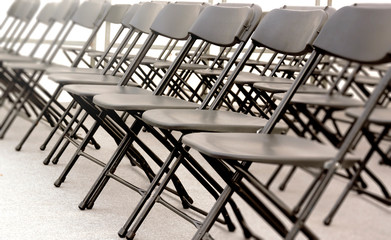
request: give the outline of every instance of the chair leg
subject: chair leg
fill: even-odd
[[[54,154],[57,150],[60,145],[65,138],[65,137],[69,132],[73,124],[76,120],[77,118],[80,114],[83,108],[79,107],[73,117],[64,130],[62,134],[47,156],[43,162],[45,165],[49,164],[50,161]],[[86,113],[83,117],[84,119],[84,116],[89,115]],[[82,121],[83,120],[79,121],[82,122]]]
[[[60,187],[61,185],[65,180],[67,175],[74,165],[78,159],[80,155],[79,154],[80,151],[84,150],[84,149],[88,144],[89,140],[94,133],[95,133],[99,126],[99,125],[96,121],[95,123],[88,133],[87,134],[87,135],[79,146],[77,150],[61,174],[59,178],[55,181],[54,185],[57,187]]]
[[[108,173],[111,173],[119,164],[128,149],[133,141],[132,142],[131,134],[127,133],[124,137],[113,155],[89,191],[85,197],[79,205],[79,209],[83,210],[89,205],[90,207],[94,206],[90,202],[93,197],[97,195],[99,195],[103,188],[107,183],[109,179]],[[101,190],[98,192],[96,191]]]
[[[62,85],[59,85],[54,92],[52,96],[47,102],[45,106],[41,111],[41,112],[37,117],[33,123],[30,128],[23,137],[21,141],[19,143],[15,148],[16,151],[20,151],[23,145],[38,124],[41,119],[47,111],[50,106],[54,100],[58,98],[59,94],[60,94],[62,89]]]
[[[75,103],[75,100],[72,100],[70,104],[69,104],[67,108],[61,117],[57,122],[56,124],[52,129],[50,133],[47,137],[44,142],[40,147],[40,148],[42,151],[45,150],[47,145],[50,141],[56,132],[60,127],[62,123],[68,115],[70,111],[73,107]]]
[[[119,230],[118,235],[121,237],[125,237],[126,234],[128,230],[142,209],[156,187],[166,171],[167,171],[169,166],[173,160],[176,153],[176,149],[170,153],[170,154],[149,186],[147,190],[141,199],[129,218],[122,228]],[[180,161],[180,158],[179,160],[176,161]]]

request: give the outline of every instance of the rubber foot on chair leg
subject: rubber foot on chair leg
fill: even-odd
[[[55,187],[60,187],[62,183],[63,182],[65,182],[63,181],[65,180],[57,179],[54,184]]]
[[[133,240],[136,234],[134,232],[130,232],[132,233],[128,233],[126,236],[126,239],[131,240]]]
[[[331,218],[330,217],[326,217],[328,218],[324,219],[323,223],[325,224],[323,225],[329,226],[331,223]]]
[[[16,151],[20,151],[22,147],[21,145],[17,145],[15,148]]]
[[[97,143],[95,144],[94,145],[95,149],[98,150],[102,147]]]
[[[89,203],[87,206],[88,211],[89,210],[93,208],[94,204],[95,203]]]
[[[48,165],[50,163],[50,159],[46,158],[43,162],[44,165]]]
[[[40,150],[44,151],[46,149],[46,145],[41,145],[40,148]]]
[[[80,210],[85,210],[86,208],[84,203],[80,203],[78,206]]]
[[[125,238],[127,231],[123,228],[121,228],[118,232],[118,236],[121,238]]]

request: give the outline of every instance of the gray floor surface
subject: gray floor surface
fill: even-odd
[[[41,151],[39,147],[51,129],[45,124],[41,123],[20,152],[16,152],[14,148],[31,123],[19,117],[4,139],[0,141],[0,240],[17,239],[43,240],[50,239],[74,240],[83,239],[119,239],[117,232],[125,222],[140,199],[139,194],[114,181],[110,181],[95,204],[93,209],[82,211],[78,209],[78,204],[83,198],[101,171],[101,167],[88,161],[81,157],[62,186],[56,189],[53,184],[74,152],[75,147],[69,147],[57,165],[44,166],[42,162],[55,142],[51,142],[46,151]],[[336,176],[308,221],[308,226],[322,239],[391,239],[391,209],[362,195],[352,192],[335,218],[331,226],[323,226],[322,221],[345,185],[347,180]],[[136,239],[191,239],[196,230],[194,226],[176,215],[158,203],[137,233]],[[278,191],[278,186],[286,174],[280,174],[272,186],[273,191],[292,206],[313,177],[299,169],[284,192]],[[184,169],[180,169],[178,174],[184,185],[194,199],[196,205],[206,210],[210,209],[214,201]],[[278,235],[255,213],[236,196],[234,196],[248,223],[254,231],[265,239],[279,239]],[[117,171],[118,175],[140,187],[146,188],[148,181],[140,170],[130,165],[128,160],[123,160]],[[90,147],[86,150],[106,162],[115,148],[114,142],[102,131],[98,131],[96,138],[103,147],[99,151]],[[239,227],[234,233],[228,232],[224,226],[216,224],[210,232],[214,239],[244,239]],[[384,181],[387,186],[391,186],[390,167],[380,166],[376,155],[370,163],[372,170]],[[164,158],[167,154],[166,150],[147,133],[142,133],[142,139],[160,156]],[[275,166],[256,165],[251,171],[265,181],[273,170]],[[163,198],[181,209],[181,203],[171,194],[165,194]],[[362,141],[359,148],[359,153],[365,152],[368,144]],[[368,181],[369,188],[378,191],[372,182]],[[6,111],[3,107],[0,111],[1,120],[4,116]],[[194,154],[207,169],[207,164],[196,154]],[[200,220],[200,215],[185,211]],[[285,167],[284,172],[290,170]],[[298,239],[305,239],[302,235]]]

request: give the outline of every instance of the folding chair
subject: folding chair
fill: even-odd
[[[233,84],[235,77],[241,72],[247,61],[254,52],[257,47],[264,47],[272,49],[278,53],[289,54],[293,56],[300,55],[308,50],[327,18],[325,13],[319,10],[311,11],[273,10],[266,15],[256,29],[252,38],[252,44],[241,60],[239,64],[232,73],[217,97],[210,105],[209,110],[188,110],[158,109],[146,111],[143,115],[143,121],[155,127],[158,127],[176,147],[177,155],[173,151],[170,156],[182,155],[173,164],[170,170],[172,174],[179,166],[182,162],[185,166],[189,164],[196,166],[199,165],[187,152],[170,132],[175,130],[180,131],[184,134],[201,131],[216,132],[254,132],[261,127],[265,125],[266,120],[261,118],[249,116],[232,112],[220,111],[211,111],[217,109]],[[169,165],[173,158],[166,160],[165,168],[162,168],[154,179],[154,185],[150,186],[147,192],[134,211],[128,221],[126,229],[136,220],[127,235],[128,238],[133,238],[136,232],[168,182],[171,177],[166,177],[160,184],[159,190],[153,196],[149,201],[143,212],[135,219],[159,182],[165,172],[169,170]],[[253,232],[249,231],[244,233],[246,237],[254,236]],[[277,127],[273,130],[280,132],[284,130],[284,127]],[[208,176],[208,174],[198,166],[197,170]],[[203,109],[207,109],[208,105],[203,105]],[[290,40],[288,45],[287,39]]]
[[[85,51],[90,45],[102,23],[110,5],[106,3],[100,4],[86,1],[82,4],[72,17],[72,24],[67,28],[65,33],[61,37],[61,39],[55,39],[56,47],[47,51],[43,59],[39,63],[15,62],[3,64],[3,66],[16,72],[13,81],[18,81],[19,85],[22,85],[22,90],[14,104],[14,106],[3,120],[1,124],[1,130],[0,137],[3,138],[20,111],[25,105],[27,102],[37,106],[38,109],[43,108],[47,105],[45,100],[36,92],[35,87],[39,88],[46,95],[50,98],[50,101],[54,101],[51,94],[42,86],[39,83],[45,71],[51,64],[62,45],[70,33],[74,26],[79,25],[92,29],[91,34],[89,38],[83,47],[83,49],[76,58],[73,64],[76,65],[81,61]],[[55,118],[59,113],[53,109],[50,115]],[[46,112],[45,112],[47,120],[53,124],[52,121]],[[66,110],[59,104],[55,101],[62,111]],[[53,95],[57,95],[56,91]],[[36,99],[39,99],[37,104]],[[17,148],[16,150],[21,150]]]
[[[69,74],[55,74],[49,75],[49,78],[59,84],[58,89],[62,89],[63,86],[67,85],[78,84],[75,88],[79,90],[88,89],[88,91],[99,89],[98,92],[110,91],[110,85],[115,85],[120,84],[131,86],[138,86],[128,82],[134,72],[135,72],[139,65],[137,64],[135,68],[127,70],[125,74],[121,77],[113,76],[119,68],[118,64],[115,70],[108,75]],[[141,54],[135,58],[139,58],[138,63],[142,61],[147,53],[148,49],[152,46],[147,46],[145,40],[143,40],[143,35],[150,35],[154,34],[150,30],[151,25],[160,11],[166,4],[161,3],[145,3],[133,13],[134,15],[130,22],[130,35],[134,35],[131,43],[125,54],[121,59],[119,64],[125,59],[138,43],[143,43],[145,46],[144,51],[138,50]],[[48,164],[59,146],[70,131],[72,126],[76,121],[76,119],[83,109],[79,107],[75,114],[64,130],[61,137],[58,140],[44,161],[44,164]],[[44,143],[41,147],[43,151],[51,138],[60,126],[76,101],[72,101]],[[59,158],[70,142],[77,144],[68,137],[62,148],[53,161],[56,164]],[[80,119],[84,119],[78,123],[82,123],[87,118],[88,114],[87,113]],[[73,131],[76,132],[81,125],[78,124]],[[131,89],[131,91],[135,91],[142,92],[142,89]],[[119,48],[116,54],[118,54],[121,50]],[[92,87],[91,84],[100,85]],[[104,71],[108,71],[107,67]],[[118,90],[116,86],[114,90]]]
[[[78,6],[78,1],[74,0],[65,0],[58,3],[50,3],[43,7],[37,17],[37,21],[36,22],[29,31],[26,36],[19,45],[17,50],[0,54],[1,68],[1,78],[5,88],[1,97],[2,105],[7,98],[15,103],[19,100],[20,95],[26,85],[17,77],[20,72],[11,70],[4,66],[5,62],[32,62],[45,61],[50,56],[51,52],[56,46],[61,36],[66,29],[69,21]],[[22,48],[29,39],[33,33],[37,31],[39,25],[44,25],[45,27],[40,35],[41,35],[38,40],[33,46],[28,56],[21,55],[19,54]],[[54,39],[40,57],[37,56],[39,49],[49,33],[53,26],[57,22],[62,24],[62,26],[56,34]],[[34,1],[27,5],[27,7],[32,4],[36,4]],[[12,99],[10,95],[14,95],[15,100]],[[14,44],[18,41],[20,37],[18,37]],[[13,45],[11,48],[14,49]]]
[[[118,71],[114,71],[110,76],[103,76],[103,74],[107,73],[115,61],[113,58],[104,69],[98,69],[106,59],[109,52],[111,50],[125,28],[125,23],[123,23],[118,32],[103,54],[97,64],[95,68],[77,68],[77,64],[75,64],[71,67],[50,67],[44,72],[49,74],[49,78],[58,84],[51,97],[41,111],[41,112],[34,121],[32,125],[28,130],[16,147],[16,150],[20,150],[25,142],[38,124],[41,119],[51,106],[52,104],[62,92],[62,87],[67,84],[72,83],[77,83],[81,81],[84,83],[95,84],[107,84],[116,85],[120,78],[112,76]],[[105,19],[106,22],[110,23],[121,22],[119,18],[127,20],[129,17],[133,17],[139,6],[137,5],[131,7],[130,11],[126,11],[129,7],[129,5],[112,5],[110,8]],[[130,30],[125,38],[121,43],[120,47],[124,47],[134,32],[134,30]],[[64,118],[69,115],[69,111],[65,110],[60,119],[53,128],[57,129]],[[102,75],[99,79],[96,75],[86,76],[88,75],[82,76],[75,74],[100,74]],[[70,77],[70,78],[64,74],[76,73]],[[69,105],[73,105],[73,102]]]
[[[32,19],[36,13],[40,5],[40,0],[30,1],[26,1],[20,0],[22,1],[16,1],[11,7],[9,12],[14,18],[11,23],[5,31],[2,37],[0,42],[4,42],[3,51],[6,52],[10,51],[14,45],[15,45],[22,35],[27,29]]]
[[[209,214],[205,222],[193,239],[201,239],[211,227],[220,209],[232,195],[235,192],[258,211],[266,210],[271,213],[270,209],[264,207],[263,202],[244,184],[244,179],[257,189],[294,223],[292,229],[288,230],[281,222],[276,225],[280,228],[279,234],[286,239],[293,239],[300,230],[304,232],[305,222],[338,168],[351,165],[356,161],[358,157],[347,157],[347,154],[369,115],[386,89],[390,87],[391,77],[391,70],[387,73],[372,93],[366,105],[365,111],[357,120],[345,138],[339,150],[335,150],[332,146],[296,137],[289,136],[269,135],[275,125],[285,112],[290,101],[301,84],[306,81],[321,59],[326,55],[335,56],[360,65],[385,63],[390,61],[389,49],[391,37],[391,30],[386,24],[391,18],[390,7],[374,6],[354,6],[341,8],[328,21],[323,28],[314,43],[314,51],[304,68],[299,75],[260,134],[210,133],[198,133],[186,135],[183,139],[183,143],[201,153],[209,163],[228,184]],[[303,200],[305,205],[293,211],[286,206],[248,171],[252,163],[262,163],[292,165],[304,167],[318,167],[321,172]]]

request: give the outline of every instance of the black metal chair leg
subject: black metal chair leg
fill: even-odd
[[[293,175],[294,173],[297,169],[297,167],[292,167],[288,174],[285,178],[284,181],[280,184],[279,189],[279,190],[284,191],[289,181]]]
[[[89,141],[89,138],[95,133],[99,126],[99,125],[96,121],[95,123],[81,143],[71,159],[68,163],[66,167],[61,174],[59,178],[55,181],[54,185],[57,187],[60,187],[62,182],[64,182],[68,173],[69,173],[72,168],[78,159],[80,155],[79,156],[80,151],[84,150],[84,149],[87,145]]]
[[[96,194],[97,190],[101,191],[108,181],[110,177],[107,174],[114,168],[118,165],[125,154],[126,150],[130,145],[132,143],[130,134],[126,134],[119,145],[117,149],[95,182],[83,200],[79,205],[79,209],[84,210],[87,206],[88,205],[93,206],[93,203],[90,203],[91,199],[95,196],[100,194],[100,192]]]
[[[63,86],[59,85],[54,92],[52,96],[47,102],[45,106],[41,111],[41,112],[37,117],[33,123],[30,128],[23,137],[21,141],[19,143],[15,148],[16,151],[20,151],[23,145],[38,124],[41,119],[44,115],[52,103],[59,95]]]
[[[167,185],[172,175],[173,175],[183,159],[183,156],[178,157],[171,167],[170,170],[160,184],[159,188],[157,189],[155,193],[149,200],[143,211],[141,213],[136,220],[136,221],[130,230],[127,232],[126,237],[128,239],[134,239],[135,236],[138,229],[156,202],[160,195]],[[138,212],[137,213],[133,212],[131,217],[130,219],[131,221],[129,225],[135,220],[134,218],[136,217]],[[136,209],[139,211],[142,209]],[[143,205],[145,204],[144,202]]]
[[[58,129],[61,125],[64,120],[68,115],[70,111],[73,107],[74,103],[75,105],[75,100],[72,100],[70,104],[69,104],[67,108],[61,117],[58,121],[56,125],[55,125],[50,133],[47,137],[44,142],[40,147],[40,148],[42,151],[45,150],[47,145],[50,141]]]
[[[65,138],[65,137],[69,132],[73,124],[76,120],[77,118],[80,114],[82,110],[82,109],[80,106],[77,111],[75,113],[73,117],[67,126],[64,130],[62,134],[56,143],[52,148],[50,152],[47,156],[43,162],[45,165],[49,164],[50,161],[54,154],[57,150],[60,145]],[[85,115],[87,115],[86,113]],[[80,122],[82,122],[81,120]]]
[[[125,237],[125,235],[135,219],[138,215],[156,187],[171,163],[176,153],[176,149],[170,153],[170,154],[159,171],[156,175],[143,196],[127,221],[121,229],[119,230],[118,235],[121,237]]]

